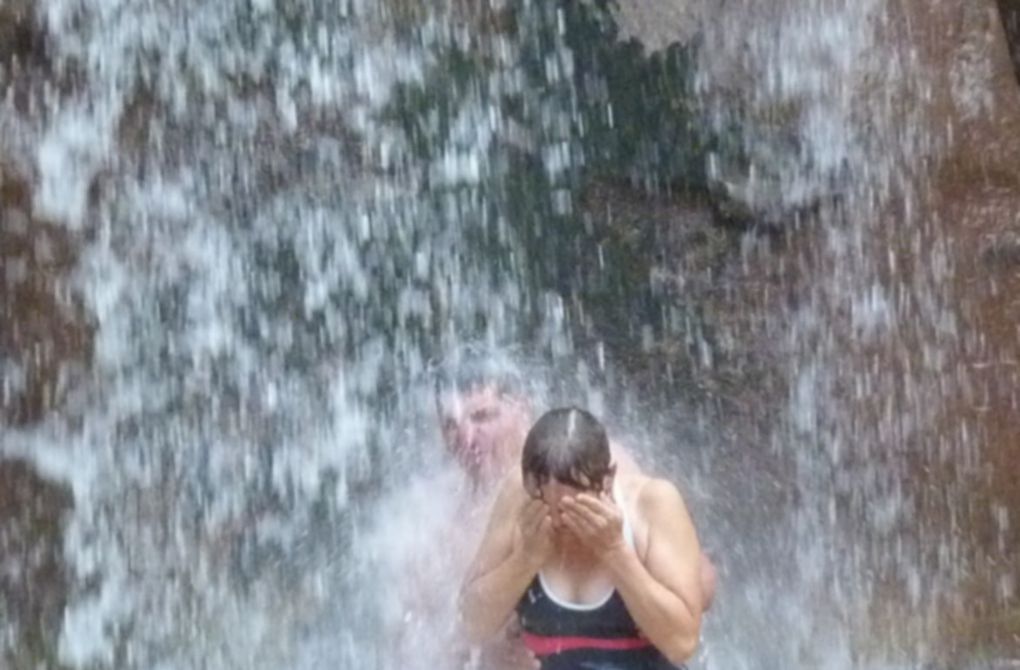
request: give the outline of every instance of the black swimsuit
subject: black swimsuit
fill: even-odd
[[[542,670],[673,670],[677,669],[641,633],[618,592],[614,589],[602,603],[589,606],[573,605],[557,598],[544,584],[540,573],[532,581],[516,607],[522,630],[523,641],[540,661]]]

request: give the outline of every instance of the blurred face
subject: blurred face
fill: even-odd
[[[446,393],[439,400],[439,416],[444,442],[450,453],[472,478],[478,481],[501,477],[518,459],[530,420],[530,414],[526,402],[519,398],[500,393],[494,385],[484,385],[466,391]]]

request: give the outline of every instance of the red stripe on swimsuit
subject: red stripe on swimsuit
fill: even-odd
[[[537,656],[542,656],[580,649],[619,650],[631,650],[649,647],[651,643],[645,638],[599,638],[575,636],[544,636],[524,632],[521,636],[526,647]]]

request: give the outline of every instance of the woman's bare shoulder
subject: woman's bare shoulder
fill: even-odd
[[[624,499],[630,502],[630,506],[637,514],[638,518],[646,520],[650,517],[663,512],[685,510],[686,506],[678,489],[672,482],[666,479],[631,472],[618,477],[618,485]]]
[[[686,507],[683,498],[677,486],[667,479],[654,477],[646,477],[641,484],[637,497],[639,506],[644,510],[659,509],[663,507]]]

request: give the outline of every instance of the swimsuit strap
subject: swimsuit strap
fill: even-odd
[[[622,517],[623,532],[625,540],[632,549],[636,549],[634,531],[627,512],[626,507],[622,502],[622,497],[619,493],[619,486],[614,482],[612,494],[613,499],[620,510]]]

